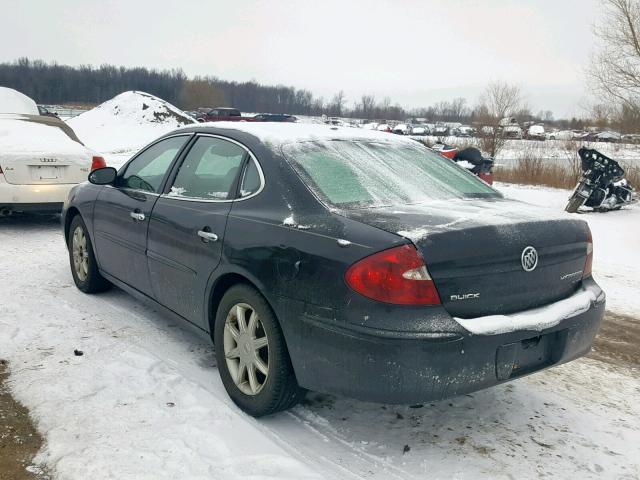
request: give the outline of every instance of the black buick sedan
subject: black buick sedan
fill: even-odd
[[[183,128],[163,136],[139,152],[118,171],[107,167],[92,172],[88,182],[73,188],[64,207],[63,224],[73,277],[79,289],[90,294],[116,285],[213,338],[220,376],[232,400],[250,415],[259,416],[292,407],[308,389],[386,403],[415,403],[466,393],[507,381],[581,356],[589,350],[604,312],[605,296],[591,276],[592,242],[587,223],[536,210],[531,206],[506,199],[470,173],[411,139],[358,129],[287,123],[221,123]]]

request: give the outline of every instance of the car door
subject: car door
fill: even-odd
[[[186,134],[163,139],[146,148],[124,166],[119,173],[114,186],[107,186],[102,189],[94,204],[94,242],[97,259],[101,269],[121,281],[148,295],[152,295],[146,257],[146,249],[148,222],[153,206],[162,190],[165,180],[173,161],[192,135]]]
[[[180,164],[175,167],[171,180],[154,206],[149,226],[148,243],[148,261],[152,288],[157,301],[200,327],[208,329],[205,307],[205,294],[208,280],[220,262],[228,214],[236,194],[238,178],[249,155],[247,149],[235,141],[212,135],[199,135],[193,143]]]

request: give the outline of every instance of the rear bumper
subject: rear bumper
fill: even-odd
[[[585,311],[560,321],[552,327],[542,330],[520,330],[494,335],[478,335],[459,327],[443,332],[442,325],[453,324],[440,318],[433,322],[423,322],[424,332],[394,332],[372,329],[354,329],[329,323],[305,314],[301,315],[300,329],[287,340],[298,382],[308,389],[382,403],[409,404],[441,399],[479,390],[575,359],[587,353],[590,349],[604,314],[606,296],[594,282],[589,281],[585,288],[592,290],[595,299]]]
[[[10,210],[21,211],[60,211],[69,191],[76,184],[57,184],[25,185],[9,184],[0,174],[0,209],[5,207]]]

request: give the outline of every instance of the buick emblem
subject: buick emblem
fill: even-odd
[[[521,263],[524,270],[528,272],[532,271],[536,268],[538,261],[538,254],[535,248],[531,246],[527,246],[522,252],[521,257]]]

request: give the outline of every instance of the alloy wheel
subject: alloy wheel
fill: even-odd
[[[87,240],[83,227],[77,226],[73,234],[72,243],[72,250],[74,269],[79,280],[84,282],[87,279],[89,270],[89,254],[87,250]]]
[[[269,344],[266,332],[255,309],[245,303],[238,303],[233,306],[227,315],[224,328],[224,337],[223,341],[226,364],[230,374],[235,384],[242,393],[251,396],[257,395],[265,385],[269,374]]]

